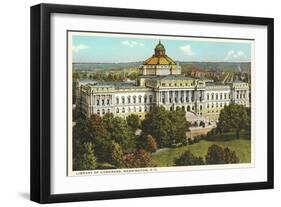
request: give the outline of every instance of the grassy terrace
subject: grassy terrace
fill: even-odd
[[[201,156],[204,158],[207,152],[208,148],[209,147],[213,144],[215,144],[219,145],[223,147],[227,147],[235,151],[240,160],[240,163],[249,163],[251,160],[251,140],[245,137],[241,137],[240,139],[230,139],[230,135],[226,135],[227,138],[222,140],[218,141],[201,140],[199,143],[195,143],[191,145],[183,146],[175,148],[164,149],[152,155],[152,159],[155,164],[159,167],[173,166],[174,164],[174,160],[175,158],[180,156],[184,151],[189,150],[195,155],[197,156]]]

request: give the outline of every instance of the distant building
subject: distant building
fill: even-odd
[[[205,77],[218,77],[219,75],[219,73],[217,71],[213,70],[206,70],[196,69],[192,69],[190,73],[191,76],[194,77],[202,78]]]
[[[181,68],[176,62],[166,55],[166,51],[163,45],[160,41],[155,48],[154,54],[149,58],[140,66],[141,75],[135,81],[113,82],[92,81],[90,82],[81,80],[78,84],[77,93],[78,97],[77,102],[78,107],[85,116],[89,116],[94,113],[102,116],[107,113],[112,113],[117,116],[127,117],[130,114],[136,114],[142,117],[156,106],[162,106],[172,111],[179,107],[184,110],[208,121],[217,120],[220,112],[225,106],[231,103],[241,104],[247,107],[250,107],[249,94],[249,87],[248,83],[237,81],[225,84],[213,83],[197,78],[193,78],[181,75]]]

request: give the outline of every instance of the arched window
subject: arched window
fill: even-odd
[[[149,98],[149,102],[152,103],[152,95],[150,95]]]
[[[220,95],[220,99],[223,99],[223,96],[221,92]]]
[[[190,111],[190,106],[188,104],[187,109],[187,111]]]
[[[211,99],[214,100],[214,93],[211,94]]]
[[[99,116],[100,114],[100,110],[98,108],[97,113]]]
[[[142,100],[140,99],[142,99],[140,95],[139,97],[138,100],[139,98],[139,102],[140,104]]]
[[[127,101],[130,105],[131,101],[131,97],[129,95],[127,98]]]
[[[122,96],[122,104],[126,103],[125,102],[125,98],[126,97]]]
[[[207,100],[209,100],[210,96],[209,98],[209,93],[207,93]]]
[[[119,104],[119,97],[116,97],[116,104]]]
[[[125,108],[123,106],[122,111],[122,113],[125,113]]]
[[[218,100],[218,93],[216,93],[216,100]]]
[[[139,112],[142,112],[141,106],[139,106]]]
[[[105,114],[105,109],[102,109],[102,114]]]
[[[144,99],[144,103],[147,103],[147,96],[145,94]]]
[[[136,96],[133,96],[133,103],[136,103]]]

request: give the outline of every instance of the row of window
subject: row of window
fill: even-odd
[[[102,106],[106,105],[110,105],[110,100],[108,99],[104,100],[106,99],[98,100],[100,99],[96,100],[96,104],[97,106],[102,105]]]
[[[180,84],[176,83],[171,83],[167,84],[165,83],[160,84],[165,87],[166,86],[191,86],[195,85],[192,83],[188,84],[190,83],[178,83]]]
[[[207,113],[218,113],[220,111],[218,110],[215,110],[211,111],[207,111]]]
[[[169,98],[167,101],[166,101],[164,92],[163,94],[162,92],[162,100],[161,98],[162,103],[182,103],[187,102],[194,101],[194,96],[192,93],[191,98],[190,100],[188,96],[184,97],[178,97],[177,94],[173,98],[171,94]],[[216,93],[217,94],[211,93],[213,94],[207,94],[207,100],[217,100],[221,99],[221,100],[230,98],[230,94],[224,93],[224,96],[221,92],[220,94]],[[127,102],[126,103],[130,104],[131,103],[142,103],[142,96],[137,96],[139,97],[133,96],[132,99],[129,95],[127,98]],[[97,98],[96,103],[97,106],[102,105],[102,106],[106,105],[110,105],[110,99],[104,99],[100,100],[98,99]],[[153,102],[153,98],[151,94],[149,97],[145,96],[143,98],[143,103],[151,103]],[[125,104],[125,97],[124,96],[120,97],[122,98],[116,97],[116,104]],[[241,94],[237,94],[236,97],[238,99],[246,98],[246,93],[239,93]],[[200,96],[198,100],[201,101],[202,101],[202,96]],[[224,103],[220,103],[221,105]],[[207,108],[209,108],[208,106],[207,104]]]
[[[194,102],[194,98],[193,96],[190,100],[189,97],[187,97],[184,99],[183,97],[177,98],[178,97],[171,98],[171,97],[167,100],[166,101],[165,97],[162,97],[161,101],[163,102],[161,103],[167,103],[165,102],[170,103],[179,103],[190,102]],[[198,100],[201,102],[202,101],[202,97],[201,96]]]
[[[241,99],[244,98],[245,100],[246,96],[246,93],[238,93],[237,91],[236,98],[236,99],[240,99],[239,98]]]
[[[229,93],[207,93],[206,97],[208,101],[209,100],[219,100],[226,99],[230,99],[231,97]]]
[[[224,107],[224,105],[228,105],[228,101],[227,103],[220,102],[222,103],[214,103],[210,104],[208,103],[206,107],[209,108],[213,108]]]
[[[131,103],[142,103],[142,100],[143,99],[143,103],[151,103],[153,102],[153,98],[151,94],[149,97],[145,95],[143,98],[142,97],[143,96],[137,96],[139,97],[135,96],[131,97],[132,96],[127,96],[127,101],[126,103],[130,104]],[[125,97],[124,96],[120,97],[122,98],[116,97],[116,104],[125,104]]]
[[[124,107],[120,108],[116,108],[116,113],[123,113],[140,112],[151,112],[152,110],[152,106],[147,107],[147,106],[143,108],[141,107],[134,107],[132,108],[128,107],[127,109]],[[102,114],[104,115],[105,113],[109,113],[111,112],[110,109],[102,109],[98,109],[97,112],[98,115]],[[194,111],[195,109],[194,104],[193,106],[189,106],[189,104],[187,107],[183,106],[182,107],[183,110],[186,111]],[[199,107],[200,111],[201,109],[202,111],[203,107],[201,104]],[[170,107],[170,111],[173,111],[174,109],[174,107]]]
[[[127,112],[126,109],[124,107],[122,108],[118,108],[116,109],[116,113],[124,113],[129,112],[127,113],[134,112],[143,112],[143,111],[142,107],[137,107],[139,108],[134,107],[132,108],[128,107]],[[151,112],[152,110],[152,106],[148,106],[150,107],[144,107],[144,112]]]

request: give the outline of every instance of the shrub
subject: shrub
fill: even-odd
[[[228,164],[239,163],[239,159],[236,154],[235,151],[233,151],[226,147],[227,148],[222,148],[221,146],[214,144],[208,148],[208,151],[206,157],[205,155],[206,164]]]
[[[188,138],[188,144],[191,145],[194,143],[193,139],[192,138]]]
[[[193,143],[197,143],[200,142],[201,138],[201,136],[195,136],[193,139]]]
[[[180,157],[175,159],[175,161],[174,161],[176,166],[182,166],[199,165],[203,165],[205,164],[203,159],[202,157],[198,157],[194,156],[189,150],[187,151],[185,151]]]

